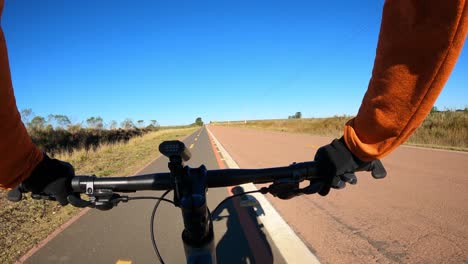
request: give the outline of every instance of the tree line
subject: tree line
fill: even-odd
[[[128,130],[133,129],[144,129],[157,130],[160,126],[157,120],[148,120],[148,123],[144,120],[133,121],[131,118],[127,118],[120,123],[114,119],[107,123],[106,124],[101,116],[92,116],[86,119],[84,122],[72,123],[68,116],[59,114],[50,114],[46,117],[33,114],[32,109],[21,109],[21,117],[23,122],[28,129],[29,130],[52,130],[56,129],[77,130],[84,128],[100,130],[108,129],[109,130],[124,129]]]
[[[131,137],[140,136],[150,131],[157,131],[160,127],[157,120],[150,120],[147,126],[145,120],[137,120],[135,123],[132,119],[128,118],[119,123],[115,119],[106,124],[101,116],[94,116],[87,118],[84,122],[72,123],[68,116],[59,114],[51,114],[46,117],[34,115],[31,109],[23,109],[21,112],[21,118],[29,133],[34,143],[43,150],[51,154],[66,151],[72,151],[79,148],[90,149],[98,147],[101,144],[111,144],[119,142],[127,142]]]
[[[288,116],[288,119],[301,119],[302,117],[302,113],[300,112],[296,112],[294,115]]]

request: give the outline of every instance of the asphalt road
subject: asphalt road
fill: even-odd
[[[109,211],[90,210],[25,261],[25,263],[120,263],[157,263],[156,257],[151,244],[149,227],[150,216],[155,202],[143,200],[121,204],[117,207]],[[256,218],[256,214],[249,208],[240,208],[232,204],[240,201],[233,198],[233,202],[227,203],[214,225],[218,263],[285,263],[266,232]],[[185,263],[185,258],[181,236],[183,226],[180,210],[171,205],[162,203],[156,218],[154,226],[159,249],[166,263]],[[202,128],[183,140],[192,153],[192,159],[187,163],[194,168],[204,163],[208,169],[219,169],[206,129]],[[226,188],[209,189],[208,195],[208,205],[212,209],[229,194]],[[167,158],[161,156],[139,173],[142,174],[167,171]],[[159,196],[161,192],[142,192],[137,194]],[[249,242],[253,235],[257,239],[252,249]],[[254,223],[247,234],[243,226]],[[239,218],[237,210],[243,210],[243,218]]]
[[[333,190],[326,198],[315,195],[297,197],[291,200],[283,201],[268,195],[269,200],[283,217],[323,263],[468,263],[468,153],[461,152],[427,149],[402,146],[382,160],[388,172],[387,179],[375,180],[367,173],[358,174],[358,184],[341,190]],[[318,147],[330,142],[331,138],[250,129],[210,126],[209,128],[241,168],[281,166],[295,162],[312,160]]]

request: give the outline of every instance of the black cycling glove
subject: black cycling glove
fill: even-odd
[[[386,171],[379,159],[368,162],[361,161],[349,150],[344,141],[343,136],[339,139],[335,139],[328,145],[322,146],[317,152],[314,159],[318,164],[318,175],[324,180],[311,183],[311,192],[317,192],[321,195],[324,196],[328,194],[331,188],[340,189],[345,187],[346,183],[355,184],[357,183],[357,179],[354,173],[357,171],[371,171],[374,178],[378,179],[386,177]]]
[[[17,187],[12,190],[8,193],[8,199],[12,201],[17,201],[21,200],[21,192],[30,192],[34,195],[48,196],[58,201],[63,206],[68,204],[67,197],[72,193],[71,184],[71,180],[75,175],[73,166],[66,162],[49,158],[44,152],[44,158],[36,167],[30,176],[30,177],[25,180]]]

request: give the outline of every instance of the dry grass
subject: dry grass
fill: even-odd
[[[8,202],[5,198],[6,191],[0,189],[0,263],[12,263],[34,245],[42,240],[58,227],[77,213],[78,209],[71,206],[61,207],[52,202],[38,201],[27,197],[19,203]],[[56,155],[56,158],[68,161],[74,165],[77,174],[95,174],[99,176],[118,175],[129,175],[145,165],[159,155],[158,144],[164,140],[180,138],[193,132],[198,128],[191,128],[177,129],[154,132],[132,139],[127,144],[104,145],[93,151],[78,150],[71,154]]]
[[[215,122],[214,125],[218,125],[239,127],[243,127],[261,129],[279,131],[283,132],[302,133],[326,136],[338,137],[342,135],[344,124],[352,117],[348,116],[334,116],[336,117],[324,118],[312,118],[290,119],[261,120],[257,120],[221,122]]]
[[[468,111],[460,111],[456,112],[452,111],[445,111],[443,112],[438,112],[432,113],[427,117],[423,123],[408,140],[407,143],[413,145],[460,150],[464,151],[468,151]]]
[[[192,127],[190,128],[164,130],[150,133],[144,136],[131,139],[128,143],[122,144],[108,144],[102,145],[95,151],[78,150],[71,154],[65,153],[56,155],[56,158],[70,162],[79,169],[77,173],[84,174],[94,174],[98,176],[121,175],[129,175],[159,155],[158,146],[163,140],[176,139],[193,132],[199,128]]]
[[[446,111],[431,113],[422,124],[408,140],[405,144],[427,147],[449,149],[468,151],[468,112],[464,111]],[[343,128],[346,122],[353,117],[350,116],[337,116],[329,118],[317,118],[262,120],[223,122],[215,122],[214,125],[218,125],[261,129],[297,133],[302,133],[325,136],[336,137],[340,137],[343,133]]]

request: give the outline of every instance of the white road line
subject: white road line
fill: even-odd
[[[420,146],[406,145],[402,145],[399,147],[408,148],[419,149],[423,150],[427,150],[441,152],[457,153],[462,154],[468,154],[468,152],[464,151],[451,150],[443,149],[439,149],[427,147]]]
[[[320,263],[317,257],[311,252],[300,238],[296,234],[292,229],[279,214],[270,203],[265,196],[259,193],[254,193],[253,195],[263,208],[264,214],[257,214],[258,217],[265,227],[274,243],[287,263],[303,264],[316,264]],[[238,164],[233,159],[207,127],[207,131],[213,139],[216,145],[221,153],[228,168],[239,168]],[[241,184],[245,191],[257,190],[254,184]]]

